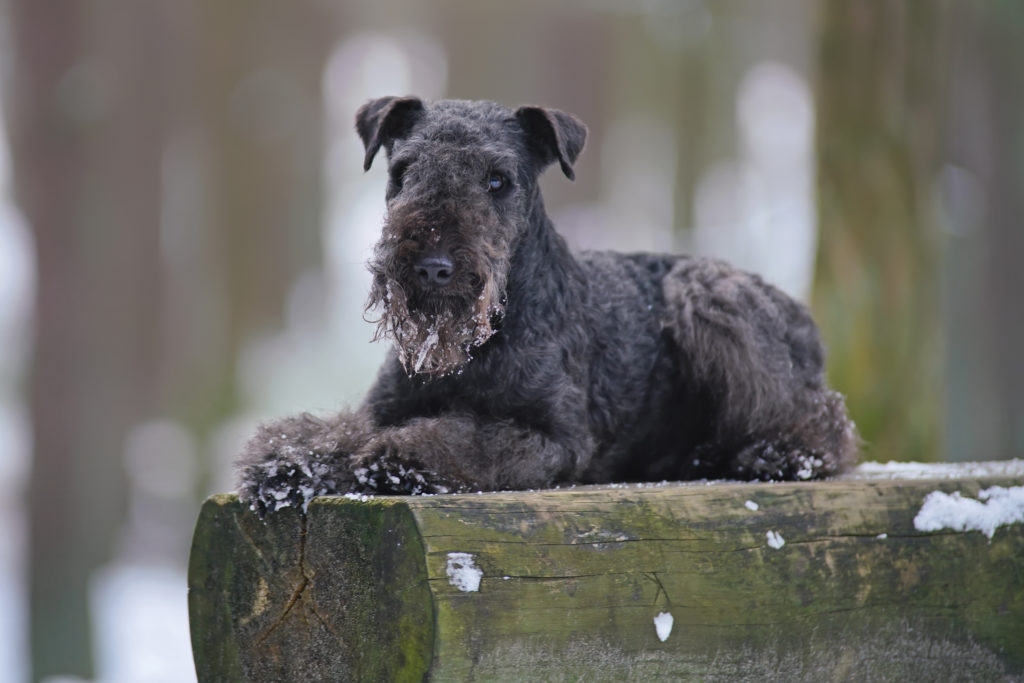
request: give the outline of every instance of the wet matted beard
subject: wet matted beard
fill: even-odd
[[[383,314],[378,320],[374,340],[391,339],[405,370],[409,375],[443,376],[460,371],[463,366],[471,360],[473,349],[482,345],[496,332],[495,325],[504,313],[503,296],[493,280],[486,280],[474,302],[458,297],[425,297],[420,300],[410,301],[400,284],[393,280],[388,280],[384,286],[374,285],[365,310],[383,307]]]

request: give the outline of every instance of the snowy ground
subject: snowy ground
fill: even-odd
[[[108,567],[93,579],[92,598],[97,636],[97,669],[100,673],[99,683],[186,683],[196,680],[192,658],[188,627],[186,575],[164,567],[119,564]]]

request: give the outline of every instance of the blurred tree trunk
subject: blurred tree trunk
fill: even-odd
[[[1021,222],[1024,215],[1024,85],[1024,8],[1021,3],[1004,1],[996,4],[985,23],[986,35],[991,35],[993,49],[988,55],[993,87],[988,92],[992,121],[986,130],[998,132],[990,144],[995,156],[987,174],[991,216],[988,223],[991,239],[987,305],[995,346],[992,360],[997,380],[996,402],[998,416],[996,426],[999,442],[993,452],[975,455],[1003,458],[1024,458],[1024,318],[1021,294],[1024,290],[1024,227]]]
[[[950,43],[945,62],[949,86],[943,103],[949,112],[943,151],[946,158],[937,185],[948,246],[946,257],[947,276],[944,289],[950,390],[946,432],[951,460],[1024,457],[1024,315],[1020,314],[1024,275],[1020,262],[1024,247],[1022,179],[1024,175],[1024,147],[1021,143],[1021,123],[1024,119],[1024,5],[1018,2],[953,4],[950,15]]]
[[[319,236],[321,72],[334,28],[315,3],[252,6],[245,1],[184,4],[10,0],[13,66],[7,87],[16,197],[35,234],[38,278],[31,402],[35,451],[29,493],[31,664],[34,680],[63,675],[93,677],[88,599],[90,575],[114,556],[126,513],[127,484],[122,461],[124,436],[133,426],[160,415],[171,415],[204,436],[238,408],[236,361],[252,335],[280,328],[284,301],[297,275],[316,261]],[[187,546],[173,553],[183,565]]]
[[[236,365],[243,348],[257,337],[279,331],[289,291],[298,275],[319,262],[322,195],[322,72],[338,26],[317,2],[256,4],[244,0],[198,1],[174,8],[182,39],[174,49],[180,95],[172,104],[176,114],[168,142],[179,162],[166,181],[180,189],[179,195],[193,198],[200,208],[187,207],[163,229],[180,247],[167,254],[170,280],[164,323],[168,336],[161,379],[168,410],[205,437],[245,403],[238,392]]]
[[[822,9],[817,135],[820,244],[813,304],[829,350],[829,372],[832,384],[848,397],[849,408],[867,443],[868,458],[931,461],[942,455],[940,419],[944,402],[939,317],[939,246],[930,203],[937,149],[942,78],[940,44],[943,4],[929,0],[893,3],[855,0],[827,3]]]
[[[149,4],[127,6],[105,14],[106,23],[94,23],[103,2],[85,4],[14,0],[10,6],[15,46],[11,88],[11,122],[16,196],[35,233],[38,280],[31,403],[35,454],[29,493],[32,670],[36,680],[54,674],[92,674],[87,598],[90,572],[109,558],[125,507],[125,481],[119,457],[126,428],[152,411],[158,290],[157,203],[161,84],[149,77],[160,63],[159,31]]]

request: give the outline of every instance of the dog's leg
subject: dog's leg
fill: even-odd
[[[731,463],[732,471],[739,476],[764,480],[779,479],[813,479],[836,474],[852,463],[858,441],[853,424],[847,417],[843,397],[838,393],[825,389],[811,392],[802,402],[803,407],[791,419],[780,423],[780,429],[752,436],[736,454]]]
[[[413,418],[402,425],[383,429],[367,442],[357,459],[354,471],[359,490],[371,493],[398,494],[541,488],[572,479],[575,471],[589,456],[592,446],[589,438],[574,434],[561,438],[506,420],[494,420],[473,415],[452,413],[434,417]]]
[[[683,258],[664,279],[663,288],[668,306],[665,326],[677,342],[688,381],[711,402],[714,440],[701,448],[728,459],[733,474],[750,479],[809,479],[831,475],[841,470],[854,456],[857,440],[855,431],[845,412],[842,397],[825,387],[823,367],[824,355],[815,326],[806,308],[759,278],[716,261]]]
[[[262,517],[275,509],[292,506],[304,509],[312,496],[352,490],[354,482],[351,463],[352,455],[361,449],[369,439],[373,429],[371,420],[363,412],[344,412],[329,419],[321,419],[306,413],[261,425],[256,434],[246,445],[236,464],[236,484],[240,498]]]

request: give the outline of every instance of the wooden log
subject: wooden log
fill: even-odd
[[[809,483],[703,483],[593,487],[548,491],[424,497],[320,497],[310,503],[307,516],[286,509],[261,522],[232,495],[217,495],[206,501],[197,524],[189,571],[189,602],[193,647],[199,683],[232,681],[521,680],[1007,680],[1024,676],[1024,524],[1011,521],[1014,511],[1024,517],[1021,501],[1006,505],[1011,517],[985,532],[944,528],[959,521],[933,516],[931,528],[922,511],[929,494],[960,492],[962,498],[944,498],[947,513],[969,505],[966,523],[995,508],[992,486],[1022,495],[1024,460],[983,465],[918,467],[925,478],[909,478],[906,469],[865,466],[844,479]]]

